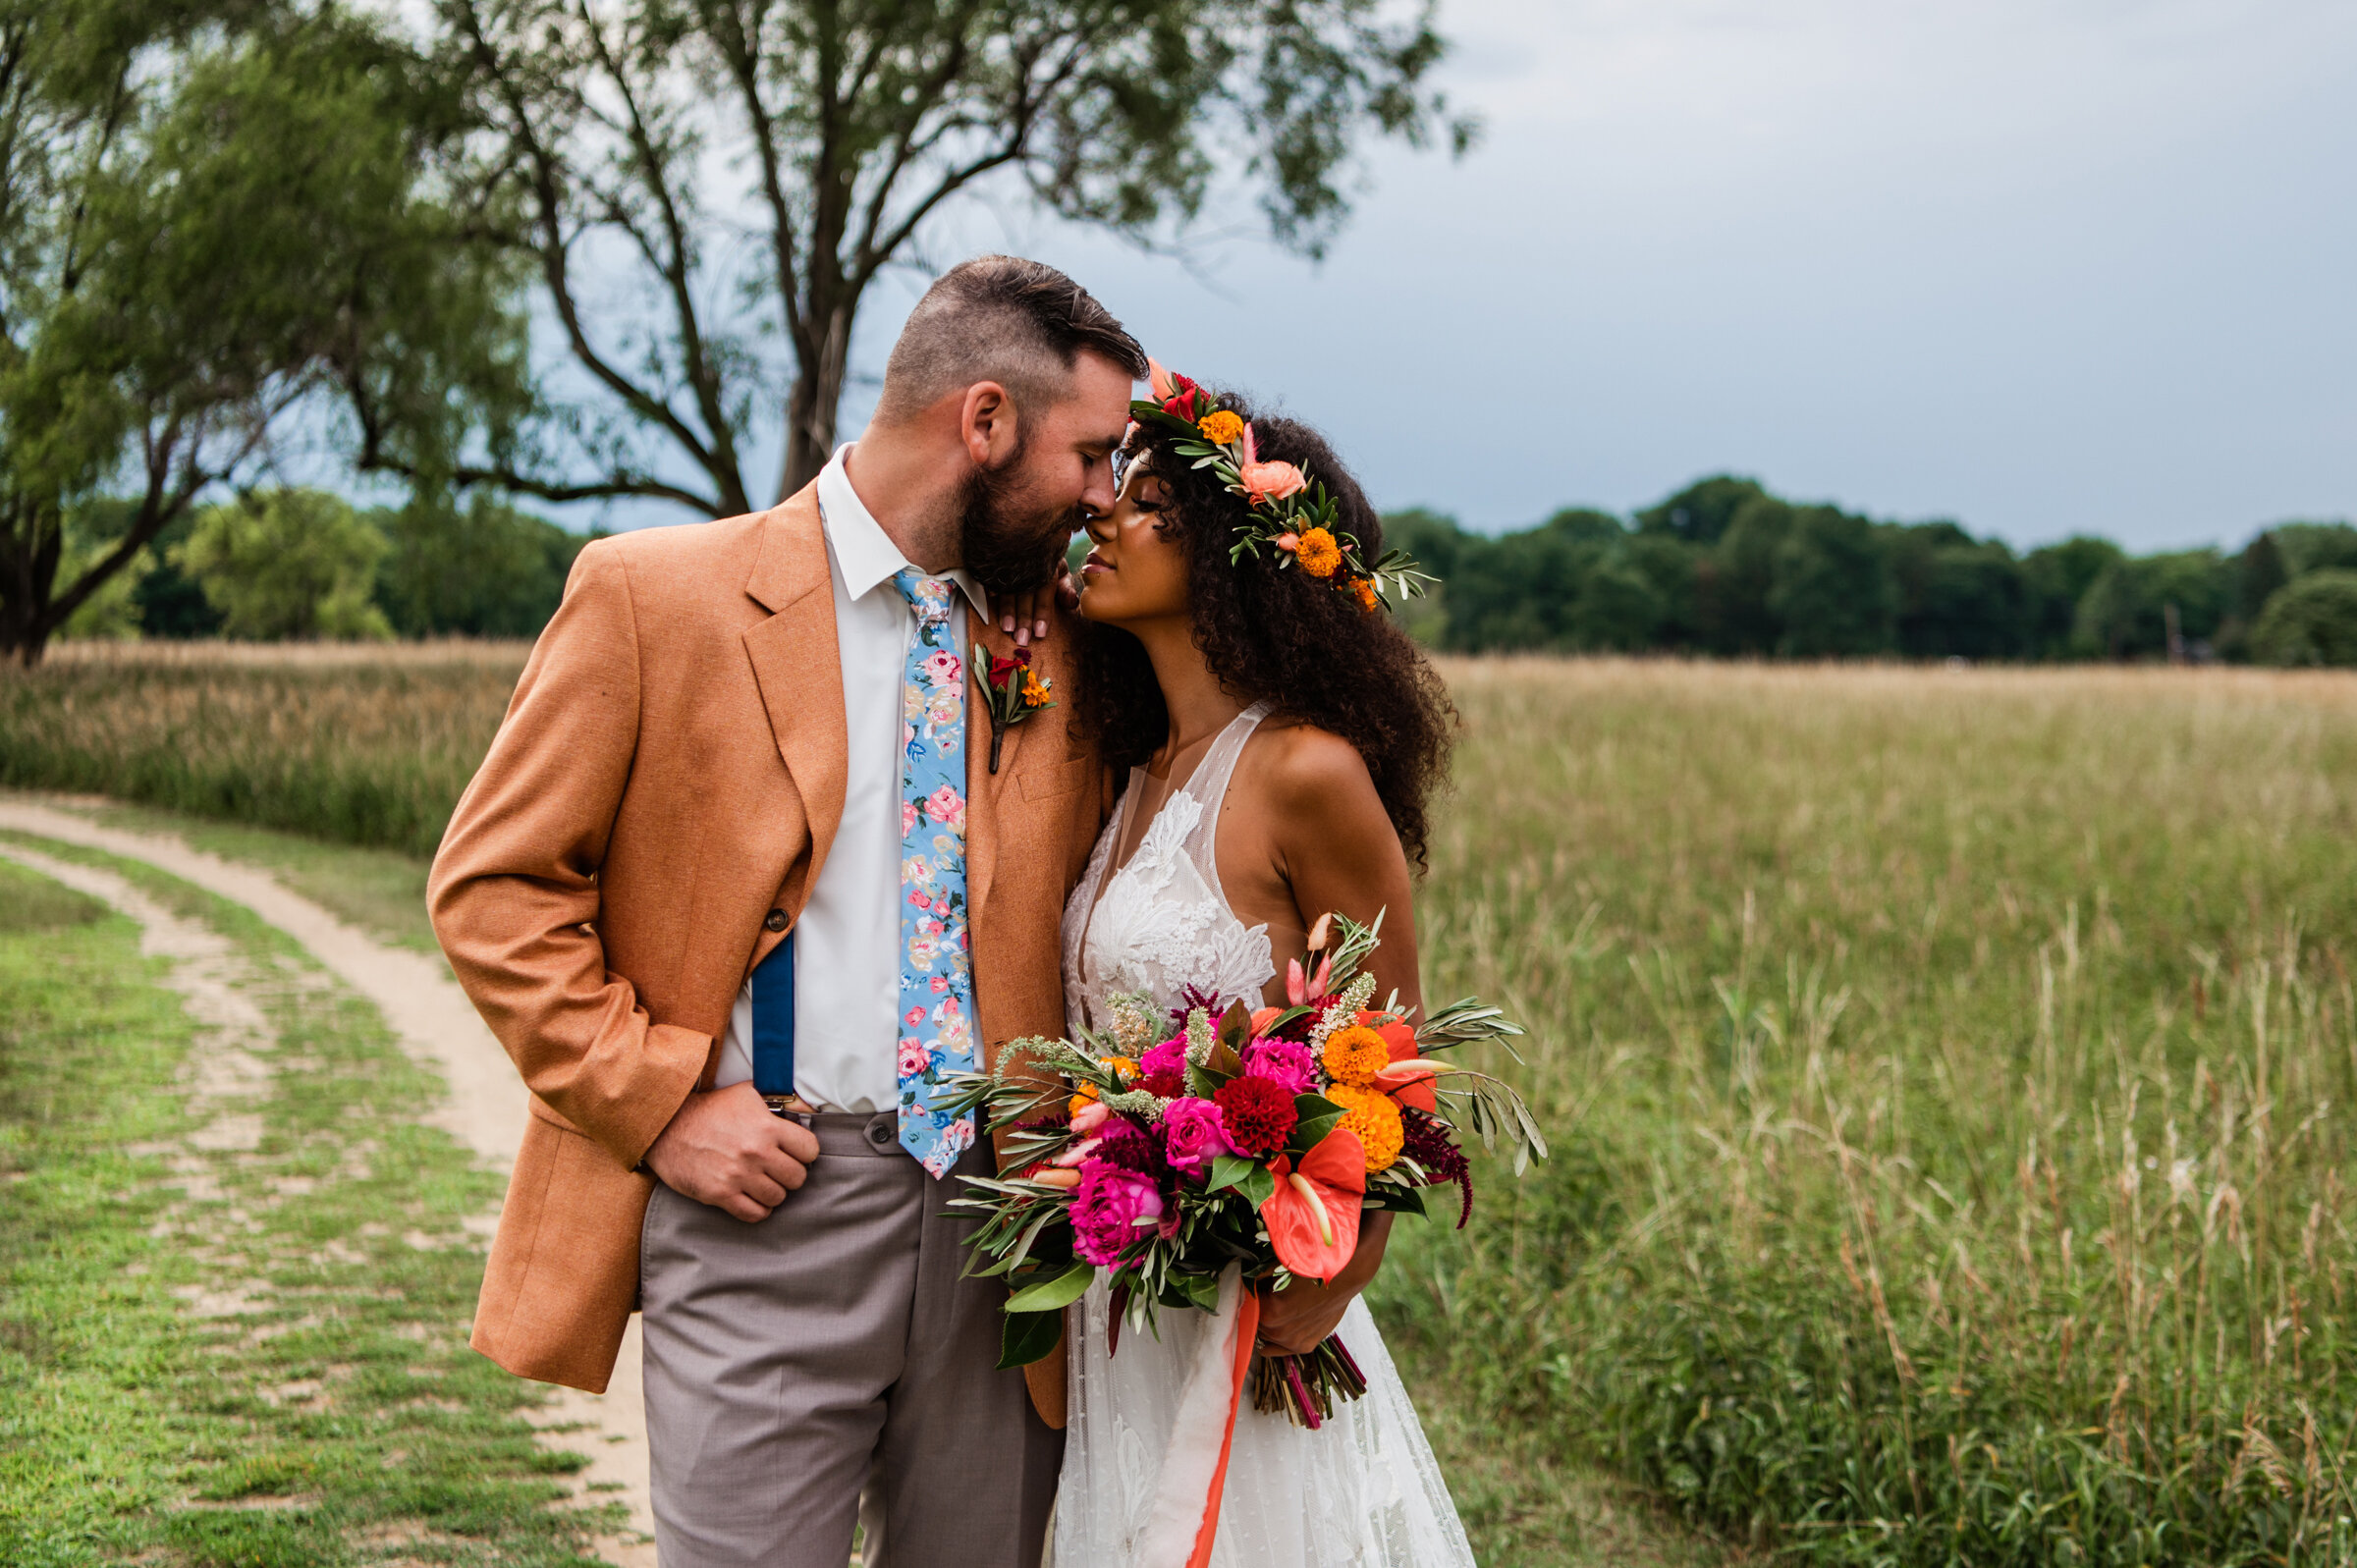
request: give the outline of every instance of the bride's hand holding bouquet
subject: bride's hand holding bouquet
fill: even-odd
[[[1459,1129],[1513,1147],[1517,1172],[1545,1144],[1521,1098],[1500,1080],[1456,1064],[1448,1053],[1478,1041],[1521,1034],[1499,1010],[1468,999],[1417,1020],[1395,1002],[1378,1007],[1365,960],[1378,945],[1380,929],[1330,916],[1311,935],[1311,953],[1289,965],[1286,1006],[1189,995],[1178,1018],[1157,1013],[1143,999],[1116,999],[1113,1029],[1075,1042],[1038,1038],[1011,1043],[994,1072],[965,1078],[957,1105],[981,1110],[1002,1141],[1004,1176],[972,1181],[973,1193],[953,1206],[979,1215],[972,1272],[1005,1276],[1012,1287],[1000,1365],[1013,1368],[1050,1354],[1059,1343],[1062,1312],[1103,1274],[1113,1290],[1116,1318],[1149,1331],[1161,1308],[1234,1311],[1256,1327],[1265,1290],[1284,1320],[1270,1325],[1288,1344],[1315,1340],[1305,1352],[1260,1355],[1249,1374],[1255,1407],[1314,1428],[1365,1385],[1347,1348],[1329,1329],[1381,1254],[1375,1247],[1356,1271],[1363,1225],[1378,1230],[1398,1211],[1425,1213],[1425,1188],[1456,1183],[1459,1225],[1470,1215],[1472,1188]],[[1339,1286],[1304,1297],[1295,1285]]]

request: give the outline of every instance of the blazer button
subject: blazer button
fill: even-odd
[[[790,918],[784,909],[772,908],[764,918],[764,927],[768,932],[777,933],[785,931],[790,923]]]

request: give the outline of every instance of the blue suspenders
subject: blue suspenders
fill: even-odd
[[[776,1101],[795,1094],[795,1028],[794,938],[791,932],[753,971],[751,977],[752,1023],[750,1049],[753,1087],[779,1110]]]

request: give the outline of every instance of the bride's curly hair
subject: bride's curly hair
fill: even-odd
[[[1385,611],[1368,612],[1348,593],[1294,567],[1281,569],[1270,552],[1231,565],[1230,552],[1247,504],[1172,449],[1183,437],[1166,427],[1142,422],[1126,449],[1135,458],[1147,457],[1170,494],[1156,526],[1186,546],[1193,643],[1227,691],[1343,737],[1359,752],[1411,863],[1427,866],[1428,799],[1447,774],[1454,713],[1439,676]],[[1080,630],[1074,716],[1122,780],[1169,739],[1169,714],[1143,645],[1117,627],[1087,622]],[[1252,422],[1259,459],[1293,462],[1334,495],[1340,527],[1356,536],[1362,559],[1372,564],[1384,551],[1380,516],[1324,438],[1307,425],[1286,417],[1255,416],[1239,397],[1221,395],[1218,404]]]

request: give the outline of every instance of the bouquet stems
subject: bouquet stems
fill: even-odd
[[[1253,1408],[1262,1413],[1285,1413],[1294,1425],[1317,1431],[1332,1416],[1335,1405],[1360,1397],[1367,1387],[1365,1377],[1338,1335],[1329,1337],[1308,1353],[1297,1355],[1263,1355],[1256,1360],[1252,1373]]]

